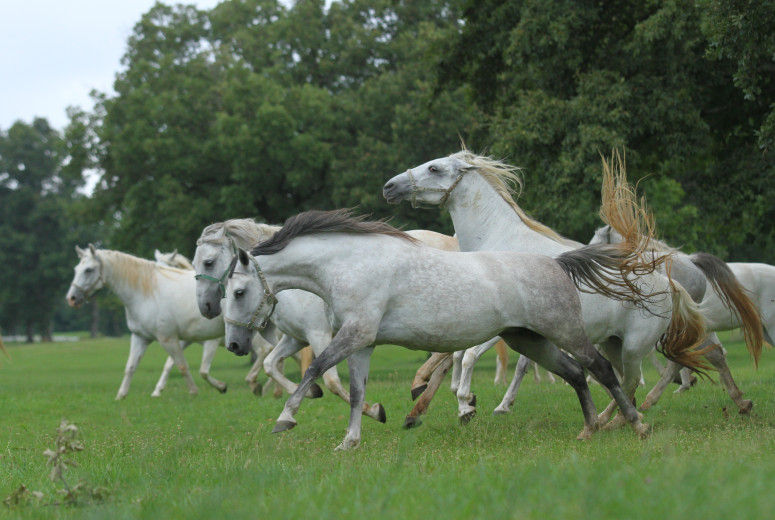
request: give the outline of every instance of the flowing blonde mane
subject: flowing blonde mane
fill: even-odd
[[[281,228],[279,226],[257,223],[252,219],[231,219],[226,221],[212,224],[206,227],[197,241],[197,245],[201,245],[204,243],[217,243],[221,244],[226,243],[226,232],[230,235],[240,247],[251,247],[258,243],[271,237]]]
[[[554,230],[530,217],[514,200],[520,196],[523,186],[520,168],[492,158],[475,154],[465,148],[449,157],[461,160],[474,167],[479,173],[514,211],[528,228],[559,243],[566,243],[566,239]]]
[[[151,294],[154,288],[155,274],[167,276],[173,272],[180,273],[186,273],[183,270],[158,264],[152,261],[114,250],[97,250],[98,257],[104,265],[108,265],[114,280],[118,281],[138,290],[145,295]]]

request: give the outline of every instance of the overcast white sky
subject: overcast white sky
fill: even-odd
[[[91,111],[93,105],[88,93],[93,89],[113,94],[112,85],[116,73],[123,69],[120,62],[133,27],[154,4],[156,0],[0,0],[0,130],[7,131],[17,119],[30,124],[35,117],[45,117],[54,129],[63,130],[67,123],[66,108],[72,105]],[[171,4],[181,3],[197,5],[200,9],[209,9],[218,4],[219,0],[170,0],[162,3]]]

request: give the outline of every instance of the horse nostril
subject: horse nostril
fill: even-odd
[[[390,181],[392,182],[388,182],[384,187],[384,190],[389,190],[393,188],[394,186],[394,182]]]
[[[240,349],[238,343],[234,342],[232,342],[228,345],[227,349],[231,352],[235,354],[240,354]]]
[[[211,306],[209,302],[207,302],[206,305],[206,309],[208,312],[211,311]]]

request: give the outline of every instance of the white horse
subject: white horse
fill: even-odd
[[[192,272],[168,267],[118,251],[96,249],[91,244],[87,250],[75,247],[80,260],[74,269],[75,275],[66,296],[67,303],[73,307],[79,307],[104,286],[113,291],[125,306],[127,325],[131,333],[130,350],[122,381],[116,396],[117,400],[125,398],[128,393],[132,377],[149,344],[155,339],[159,342],[178,367],[185,380],[191,394],[198,393],[183,352],[181,342],[202,342],[206,350],[215,350],[224,334],[223,320],[205,320],[199,313],[195,303],[195,281]],[[219,390],[225,391],[225,384],[209,376],[202,366],[199,373]],[[166,383],[166,378],[163,373],[151,396],[159,396]]]
[[[225,282],[238,248],[248,248],[272,236],[280,227],[257,223],[250,219],[234,219],[210,225],[203,230],[198,240],[193,262],[196,273],[196,301],[200,313],[209,319],[221,315],[221,302],[225,294]],[[283,375],[281,365],[282,361],[308,345],[317,356],[330,342],[333,336],[328,310],[322,300],[314,294],[299,290],[281,293],[271,322],[284,335],[279,343],[266,355],[260,356],[256,363],[264,368],[266,374],[291,394],[297,389],[297,385]],[[343,386],[335,366],[323,373],[324,384],[333,393],[349,403],[351,397]],[[363,414],[384,423],[386,419],[384,408],[379,404],[364,403]],[[317,384],[310,387],[307,397],[314,398],[320,397],[324,394]]]
[[[556,257],[579,248],[583,245],[564,238],[546,226],[530,218],[514,200],[522,183],[517,168],[490,158],[476,155],[464,149],[456,154],[424,163],[390,179],[383,188],[383,195],[390,204],[410,199],[413,206],[446,206],[451,216],[462,251],[515,251]],[[696,305],[682,287],[654,271],[639,277],[638,282],[658,292],[672,292],[673,298],[660,299],[645,303],[647,310],[619,302],[604,295],[581,289],[580,294],[586,331],[622,376],[622,387],[631,401],[641,378],[641,361],[656,346],[667,329],[671,317],[681,316],[688,321],[698,323],[702,321]],[[643,213],[625,180],[623,162],[618,162],[618,173],[604,160],[603,205],[600,212],[604,220],[620,230],[642,249],[641,234],[650,235],[639,218]],[[476,413],[471,404],[470,385],[472,366],[483,350],[477,349],[465,353],[460,387],[458,391],[459,414],[462,420]],[[508,413],[529,361],[520,358],[514,380],[495,413]],[[685,345],[698,345],[700,327],[686,333],[680,340]],[[608,422],[617,405],[613,401],[599,418]]]
[[[669,294],[637,294],[633,299],[629,279],[635,264],[626,248],[612,249],[608,246],[591,246],[552,257],[506,252],[455,253],[429,248],[383,222],[365,222],[344,210],[328,212],[310,211],[290,218],[274,236],[251,250],[261,263],[241,250],[233,275],[228,281],[224,312],[227,349],[241,355],[247,354],[251,337],[271,315],[276,293],[299,288],[320,295],[331,309],[337,333],[330,345],[313,362],[295,393],[289,398],[274,427],[274,433],[295,427],[294,416],[309,385],[325,370],[347,358],[350,369],[351,414],[347,434],[338,449],[354,448],[360,442],[361,411],[370,357],[376,344],[394,344],[417,350],[457,351],[498,336],[571,384],[579,396],[585,423],[579,438],[587,438],[597,429],[598,421],[582,366],[590,370],[609,391],[636,432],[644,436],[649,430],[622,389],[609,363],[595,349],[586,336],[576,284],[628,299],[633,306],[670,299]],[[667,353],[691,364],[693,353],[674,343],[664,345]],[[675,314],[670,325],[672,331],[701,324],[688,324]],[[576,356],[571,358],[557,346]]]
[[[228,390],[227,384],[211,376],[210,371],[214,357],[219,346],[223,344],[223,337],[202,342],[203,352],[199,372],[200,376],[223,394]],[[270,352],[274,345],[266,340],[262,335],[257,335],[254,341],[253,347],[257,358],[245,378],[252,392],[256,395],[261,395],[262,390],[266,390],[258,381],[263,358]],[[158,264],[191,272],[192,278],[195,274],[193,265],[189,259],[175,250],[171,253],[163,253],[156,249],[154,253],[154,258]],[[175,364],[173,358],[168,356],[159,380],[152,396],[159,396],[166,386],[170,374]],[[265,331],[275,342],[277,330]],[[181,340],[181,348],[185,349],[192,342]],[[301,365],[301,360],[297,359]]]
[[[758,309],[763,308],[761,299],[756,303],[752,302],[749,296],[758,293],[759,283],[751,283],[747,286],[740,283],[731,267],[720,259],[707,253],[696,253],[689,255],[671,247],[661,241],[652,241],[653,245],[660,253],[669,252],[674,259],[673,265],[694,264],[702,274],[707,290],[703,291],[699,308],[706,321],[706,330],[710,331],[708,343],[722,345],[715,332],[741,328],[749,351],[757,364],[762,348],[763,334],[767,334],[763,328]],[[749,400],[742,398],[743,392],[737,387],[726,360],[726,352],[722,346],[706,353],[707,358],[719,372],[720,378],[730,397],[737,405],[739,413],[746,414],[752,409],[753,403]],[[681,368],[678,364],[668,361],[668,365],[662,373],[659,381],[649,393],[640,408],[647,409],[657,403],[661,395]],[[608,226],[597,229],[589,244],[618,243],[622,241],[622,236]],[[672,277],[681,283],[688,272],[672,269]],[[685,391],[689,386],[686,382],[686,370],[683,370],[683,383],[676,392]],[[753,282],[749,275],[751,269],[741,269],[749,282]]]

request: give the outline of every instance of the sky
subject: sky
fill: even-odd
[[[134,26],[154,4],[156,0],[0,0],[0,131],[7,131],[16,120],[30,124],[35,117],[45,117],[53,128],[62,131],[68,123],[66,112],[67,106],[78,106],[89,112],[94,106],[89,94],[93,89],[113,95],[113,83],[116,74],[125,68],[120,64]],[[163,2],[169,4],[182,3],[195,5],[201,9],[210,9],[218,4],[218,0],[172,0]]]

